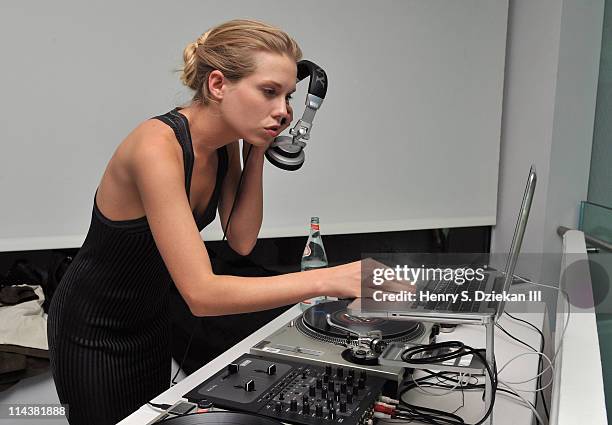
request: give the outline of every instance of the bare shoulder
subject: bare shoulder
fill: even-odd
[[[142,123],[133,130],[122,143],[125,156],[130,163],[135,164],[156,159],[171,159],[180,160],[182,155],[180,146],[172,129],[161,121],[153,119],[150,119]]]

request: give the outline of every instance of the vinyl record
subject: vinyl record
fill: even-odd
[[[307,309],[302,316],[302,323],[312,331],[317,332],[323,335],[335,338],[346,338],[349,332],[340,328],[346,328],[363,335],[376,330],[381,331],[383,340],[396,340],[402,338],[412,338],[415,334],[421,335],[420,331],[422,327],[422,323],[402,320],[390,320],[382,318],[362,317],[352,315],[347,312],[347,306],[353,300],[340,300],[317,304]],[[326,321],[328,313],[330,316],[330,320],[333,325],[337,325],[340,327],[332,326]]]
[[[159,424],[178,425],[282,425],[282,423],[273,419],[253,414],[239,412],[221,411],[216,411],[214,412],[196,414],[190,414],[160,421]]]

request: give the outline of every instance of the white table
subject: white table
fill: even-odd
[[[251,347],[301,313],[299,307],[295,306],[278,317],[183,380],[154,399],[154,403],[172,404],[182,399],[182,395],[195,387],[244,353],[248,353]],[[506,397],[497,396],[494,409],[494,424],[531,425],[533,416],[530,409],[520,405]],[[499,377],[509,381],[520,381],[537,375],[538,356],[530,355],[516,359]],[[484,326],[474,325],[472,326],[460,326],[452,333],[439,335],[438,341],[458,339],[475,348],[485,347]],[[531,350],[512,340],[500,331],[496,329],[495,344],[495,352],[499,368],[514,356]],[[523,324],[502,316],[499,323],[511,334],[536,348],[540,348],[540,336],[534,330]],[[465,392],[466,406],[457,412],[468,421],[478,419],[483,412],[484,405],[478,392],[470,393]],[[418,394],[415,389],[410,396],[412,401],[427,402],[426,398],[435,399],[435,406],[442,410],[454,410],[460,405],[460,391],[443,397],[434,397]],[[123,425],[144,425],[160,413],[148,405],[144,405],[118,424]],[[534,312],[514,314],[517,316],[532,323],[541,329],[544,321],[544,306],[535,306]],[[536,379],[526,384],[521,384],[521,388],[535,390]],[[526,399],[535,402],[535,393],[523,393]]]

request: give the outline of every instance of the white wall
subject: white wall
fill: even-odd
[[[505,81],[502,121],[501,151],[497,222],[493,232],[492,252],[498,253],[507,252],[511,241],[517,213],[530,163],[536,163],[538,171],[538,183],[527,232],[523,244],[523,252],[538,253],[560,253],[562,244],[556,230],[560,224],[575,228],[578,218],[578,203],[587,197],[589,164],[591,151],[604,5],[604,0],[510,0]],[[527,270],[519,264],[516,271],[544,281],[555,282],[558,277],[560,262],[543,266],[531,263]]]
[[[3,203],[0,224],[0,252],[81,246],[90,222],[93,196],[105,166],[118,144],[137,123],[185,102],[193,95],[180,87],[177,73],[183,48],[207,28],[234,17],[251,17],[284,27],[299,41],[305,56],[322,66],[329,75],[329,90],[320,112],[316,115],[303,169],[293,174],[265,165],[264,216],[260,237],[303,236],[310,216],[320,215],[326,234],[367,232],[491,225],[495,224],[499,148],[508,0],[410,0],[375,2],[368,0],[310,1],[306,8],[280,0],[225,0],[222,7],[214,0],[183,0],[169,8],[165,0],[123,2],[116,0],[90,4],[75,0],[57,0],[53,2],[7,2],[0,4],[0,40],[5,40],[3,55],[10,66],[0,67],[0,141],[0,191]],[[302,114],[307,84],[300,84],[293,103],[298,117]],[[203,232],[205,240],[221,240],[223,232],[217,221]],[[147,10],[147,21],[142,20],[144,6]]]

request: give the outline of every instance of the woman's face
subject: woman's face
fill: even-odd
[[[289,102],[292,94],[295,90],[297,78],[297,67],[295,61],[284,55],[265,52],[259,52],[255,54],[256,69],[254,73],[234,83],[227,83],[220,106],[221,112],[226,122],[239,137],[256,146],[266,146],[282,131],[289,126],[292,119],[292,109]]]

